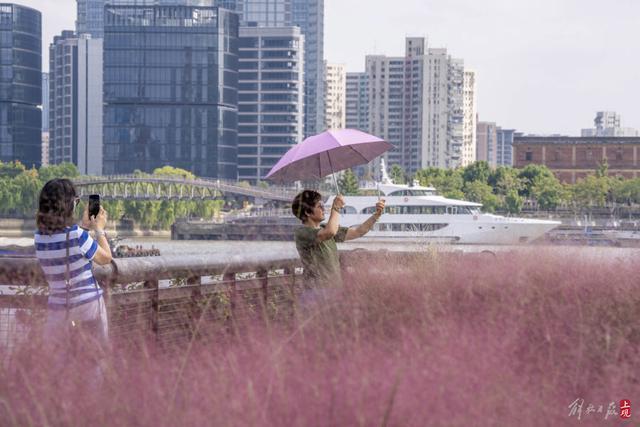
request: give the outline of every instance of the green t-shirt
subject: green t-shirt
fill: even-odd
[[[304,270],[304,275],[305,287],[326,286],[334,285],[339,287],[342,283],[338,253],[336,242],[345,242],[348,227],[339,227],[338,231],[334,237],[320,242],[317,241],[317,236],[320,230],[325,227],[325,224],[321,224],[320,228],[315,228],[303,226],[295,230],[295,239],[296,247],[302,262]]]

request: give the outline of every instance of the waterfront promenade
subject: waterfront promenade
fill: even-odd
[[[429,248],[411,253],[357,250],[341,253],[345,286],[308,311],[296,301],[300,270],[295,256],[263,252],[248,259],[247,254],[189,255],[117,260],[113,266],[95,271],[98,279],[110,289],[109,307],[114,349],[105,359],[108,373],[104,389],[73,404],[60,404],[61,395],[74,396],[78,378],[53,378],[46,368],[46,357],[38,352],[37,335],[41,296],[0,297],[2,314],[10,307],[19,312],[18,338],[11,348],[0,348],[5,357],[0,372],[0,415],[12,425],[212,425],[450,425],[618,425],[619,415],[606,412],[610,403],[640,397],[638,308],[640,304],[639,258],[633,249],[523,247],[496,252],[450,252]],[[11,271],[4,262],[0,274],[16,282],[24,278],[38,284],[39,274],[27,263]],[[569,406],[577,399],[586,399],[580,416]],[[585,413],[589,404],[604,405],[604,413]],[[160,287],[158,281],[170,279],[170,286]]]

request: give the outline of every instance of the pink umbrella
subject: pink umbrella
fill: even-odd
[[[308,138],[302,142],[292,147],[278,162],[265,178],[278,183],[318,179],[342,170],[367,163],[389,150],[393,145],[375,136],[354,129],[330,130]]]

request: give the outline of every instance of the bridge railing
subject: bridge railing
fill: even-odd
[[[235,181],[207,178],[203,178],[187,179],[178,177],[164,176],[117,175],[111,175],[107,176],[86,176],[78,178],[74,182],[79,187],[104,185],[116,183],[120,184],[143,183],[168,184],[172,185],[197,187],[217,190],[221,192],[229,192],[259,198],[283,201],[290,201],[297,194],[297,190],[292,187],[277,186],[265,188],[256,186],[247,186]]]

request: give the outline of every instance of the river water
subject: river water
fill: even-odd
[[[563,246],[547,244],[513,245],[469,245],[439,244],[416,241],[374,240],[365,238],[338,244],[339,250],[351,250],[355,249],[418,252],[430,251],[471,253],[475,252],[490,251],[495,253],[525,250],[548,250],[565,252],[572,251],[582,254],[591,254],[604,257],[613,257],[640,256],[640,248],[628,248],[593,246]],[[161,255],[188,255],[224,253],[229,254],[244,254],[249,256],[253,253],[277,253],[296,256],[295,242],[287,241],[232,241],[172,240],[168,238],[150,237],[136,237],[119,240],[119,244],[134,247],[139,246],[145,249],[156,248],[160,250]],[[0,237],[0,246],[15,245],[25,247],[33,244],[33,238],[8,238]]]

